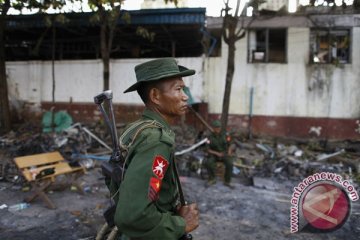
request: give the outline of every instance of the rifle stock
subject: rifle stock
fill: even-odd
[[[104,162],[101,164],[102,174],[105,176],[110,178],[118,185],[121,183],[122,179],[123,169],[118,162],[118,164],[116,164],[109,162]]]

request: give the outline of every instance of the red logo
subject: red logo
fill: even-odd
[[[166,171],[169,164],[167,160],[160,155],[157,155],[154,159],[153,161],[152,170],[155,175],[160,179],[163,179],[164,176]]]
[[[151,177],[150,182],[148,197],[151,201],[155,201],[157,200],[159,196],[159,192],[161,188],[161,180],[158,179],[154,177]]]
[[[348,197],[346,193],[338,187],[332,184],[326,183],[322,183],[313,187],[307,191],[303,198],[302,205],[303,216],[310,225],[312,227],[319,230],[326,231],[332,231],[342,226],[346,221],[350,211],[350,202]]]

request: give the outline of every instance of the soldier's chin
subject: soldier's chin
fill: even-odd
[[[188,106],[184,106],[180,109],[183,111],[185,112],[183,113],[187,113],[189,110]]]
[[[189,111],[187,107],[186,108],[182,108],[180,112],[180,115],[184,115],[189,112]]]

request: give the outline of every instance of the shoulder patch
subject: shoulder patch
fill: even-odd
[[[160,179],[153,177],[150,178],[149,188],[148,197],[150,201],[156,201],[159,197],[159,192],[161,187],[161,183],[162,183]]]
[[[165,174],[168,167],[169,163],[163,156],[159,155],[158,155],[154,157],[152,166],[152,170],[155,175],[161,180],[162,180]]]

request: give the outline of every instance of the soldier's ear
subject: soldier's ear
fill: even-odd
[[[150,101],[156,104],[157,105],[161,104],[160,103],[160,95],[161,91],[157,88],[153,87],[155,88],[151,88],[149,92],[149,97]]]

